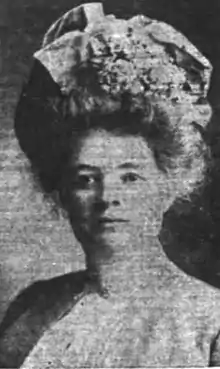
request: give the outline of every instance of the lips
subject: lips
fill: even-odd
[[[126,223],[129,221],[124,219],[118,218],[111,218],[107,217],[103,217],[99,219],[99,223],[103,224],[114,223]]]

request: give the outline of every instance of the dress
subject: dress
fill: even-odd
[[[74,273],[48,281],[40,282],[35,285],[34,300],[32,292],[32,307],[26,308],[26,318],[12,322],[8,329],[13,326],[19,337],[13,341],[14,346],[7,344],[10,340],[10,334],[5,338],[0,338],[0,362],[6,367],[13,367],[13,363],[10,358],[14,356],[15,367],[21,367],[22,369],[86,367],[118,367],[205,367],[219,364],[218,351],[218,334],[220,330],[220,291],[184,273],[164,256],[156,265],[149,264],[145,271],[141,290],[126,299],[119,298],[115,300],[105,299],[97,293],[89,293],[88,285],[85,279],[85,272]],[[20,355],[20,361],[16,359],[15,346],[19,345]],[[27,331],[29,335],[28,342],[24,340],[23,349],[21,342]],[[27,321],[30,326],[26,328]],[[28,344],[32,340],[33,344]]]
[[[217,323],[214,316],[214,306],[206,304],[204,296],[194,295],[186,292],[180,301],[180,293],[177,299],[169,294],[157,300],[157,304],[149,297],[148,302],[150,309],[142,302],[133,307],[119,302],[114,308],[108,302],[97,295],[89,295],[85,298],[64,318],[46,333],[22,367],[22,369],[83,367],[92,368],[105,368],[112,367],[116,368],[135,367],[185,367],[208,366],[210,357],[210,344],[217,332]],[[165,304],[169,299],[169,307]]]

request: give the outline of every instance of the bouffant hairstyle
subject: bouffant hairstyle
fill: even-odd
[[[63,172],[66,168],[71,151],[70,147],[77,151],[82,138],[87,134],[88,130],[95,128],[101,128],[122,135],[141,135],[153,152],[155,159],[155,164],[168,178],[176,183],[176,198],[185,198],[199,189],[204,182],[205,174],[209,165],[210,158],[208,145],[205,141],[204,132],[199,121],[190,120],[186,106],[180,103],[147,97],[142,94],[133,94],[128,91],[113,96],[98,89],[95,83],[90,83],[91,88],[82,89],[64,96],[46,69],[36,60],[28,82],[24,87],[17,108],[15,118],[15,131],[21,147],[29,159],[33,173],[45,194],[49,195],[60,190]],[[83,78],[93,78],[91,69],[87,75],[85,69],[82,74]]]

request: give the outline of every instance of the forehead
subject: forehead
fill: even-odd
[[[125,162],[131,162],[142,166],[151,163],[155,166],[155,164],[152,152],[143,138],[138,136],[131,136],[129,135],[125,136],[119,135],[102,130],[91,130],[82,141],[77,156],[74,161],[78,164],[85,164],[98,167],[105,167],[107,168],[116,167]]]

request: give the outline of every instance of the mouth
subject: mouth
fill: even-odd
[[[124,219],[118,218],[111,218],[107,217],[103,217],[99,219],[99,223],[102,224],[107,224],[111,223],[109,224],[116,223],[126,223],[129,221]]]

